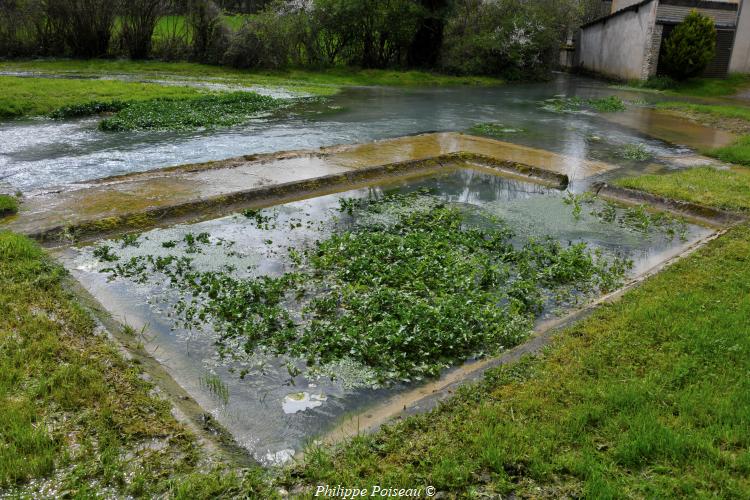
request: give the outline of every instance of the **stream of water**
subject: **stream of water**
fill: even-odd
[[[119,133],[98,131],[98,118],[57,121],[39,118],[0,122],[0,190],[30,192],[58,188],[70,183],[181,164],[215,160],[249,154],[299,149],[309,149],[338,144],[360,143],[430,131],[464,131],[479,123],[498,122],[513,130],[502,139],[580,158],[599,159],[628,166],[633,164],[617,155],[623,144],[642,143],[654,156],[687,154],[686,148],[655,140],[589,112],[557,113],[543,109],[541,102],[556,95],[578,96],[584,98],[621,94],[634,107],[641,106],[645,94],[617,91],[596,80],[560,74],[548,83],[512,84],[496,87],[424,88],[350,88],[323,102],[304,105],[301,112],[252,121],[242,126],[224,129],[173,132],[153,131]]]

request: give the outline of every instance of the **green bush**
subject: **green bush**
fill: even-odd
[[[688,15],[683,22],[676,27],[665,41],[664,49],[660,66],[664,69],[666,74],[678,80],[683,80],[700,74],[714,57],[716,50],[716,31],[713,20],[693,10]]]

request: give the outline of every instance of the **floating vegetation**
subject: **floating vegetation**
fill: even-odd
[[[592,99],[587,99],[586,104],[599,112],[617,112],[624,111],[626,107],[622,99],[617,96],[612,95],[604,98]]]
[[[570,191],[567,191],[565,196],[562,201],[567,205],[572,206],[572,214],[575,220],[580,220],[582,215],[583,207],[583,203],[590,203],[593,199],[593,194],[587,192],[579,194],[574,193]]]
[[[275,228],[278,217],[278,211],[274,210],[271,214],[267,214],[263,209],[247,209],[241,212],[247,218],[253,220],[258,228],[268,230]]]
[[[339,210],[346,214],[342,229],[301,249],[290,249],[291,270],[277,276],[239,277],[228,271],[199,271],[190,257],[138,255],[102,270],[114,278],[125,278],[140,283],[156,279],[164,281],[179,295],[171,310],[179,326],[193,330],[213,327],[219,355],[232,357],[238,348],[249,355],[259,350],[305,361],[311,372],[333,373],[325,368],[346,361],[362,367],[379,385],[437,376],[441,370],[471,357],[493,354],[521,342],[529,333],[536,317],[549,307],[575,303],[591,295],[619,287],[632,262],[618,257],[606,259],[600,251],[592,251],[583,243],[566,245],[549,238],[518,240],[504,222],[484,211],[451,205],[423,191],[361,200],[343,199]],[[248,215],[253,222],[263,215],[260,211]],[[198,236],[193,236],[195,245],[209,241]]]
[[[218,375],[211,373],[205,373],[200,379],[200,385],[215,397],[225,406],[228,404],[230,395],[228,387],[221,379]]]
[[[625,103],[617,96],[612,95],[604,98],[598,98],[582,99],[576,96],[572,97],[558,96],[544,101],[542,108],[551,111],[560,113],[571,112],[579,112],[585,110],[591,110],[599,112],[617,112],[626,110]]]
[[[157,130],[182,130],[209,127],[217,127],[237,125],[247,121],[261,112],[279,108],[285,101],[251,92],[236,92],[232,93],[207,95],[194,98],[172,99],[167,98],[133,102],[118,111],[114,116],[104,119],[99,125],[100,129],[108,131]]]
[[[639,233],[646,234],[657,232],[671,238],[678,237],[684,241],[687,234],[688,226],[685,220],[664,212],[650,212],[645,205],[623,207],[612,202],[606,200],[594,205],[598,199],[594,194],[589,192],[578,194],[568,192],[563,199],[564,203],[571,207],[571,213],[576,221],[580,220],[584,217],[583,205],[592,205],[589,214],[605,224],[616,224],[620,227]]]
[[[494,137],[500,137],[510,134],[523,132],[524,129],[509,127],[497,122],[489,122],[475,125],[469,129],[469,132]]]
[[[619,156],[626,159],[636,161],[645,161],[651,159],[653,156],[651,152],[647,150],[644,144],[637,143],[639,144],[626,144],[618,153]]]
[[[107,245],[101,245],[96,247],[93,251],[93,256],[97,258],[101,262],[113,262],[119,260],[119,256],[113,253],[111,247]]]
[[[50,117],[57,120],[71,118],[87,116],[106,113],[115,113],[121,111],[131,103],[120,100],[111,100],[109,101],[92,101],[87,103],[65,106],[61,107],[50,113]]]
[[[139,239],[141,234],[135,233],[130,233],[122,236],[119,240],[122,248],[133,247],[140,247]]]

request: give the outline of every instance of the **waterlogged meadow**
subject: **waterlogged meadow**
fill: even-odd
[[[539,186],[467,169],[387,187],[374,187],[261,209],[250,209],[227,218],[130,235],[81,249],[73,264],[77,278],[117,304],[131,304],[117,312],[131,318],[139,316],[156,338],[150,348],[164,359],[180,383],[204,394],[202,402],[263,462],[288,458],[308,437],[325,431],[338,418],[468,360],[493,355],[524,341],[537,323],[620,286],[632,274],[700,233],[692,226],[671,230],[672,223],[656,224],[658,216],[621,207]]]

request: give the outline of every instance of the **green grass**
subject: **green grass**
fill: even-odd
[[[210,95],[193,98],[175,100],[171,99],[157,99],[130,103],[118,111],[115,115],[100,122],[99,128],[106,131],[161,130],[184,130],[198,128],[223,127],[241,124],[261,112],[276,109],[282,105],[283,101],[249,92],[236,92],[224,94]]]
[[[15,196],[7,195],[0,194],[0,218],[17,213],[18,209],[18,200]]]
[[[750,211],[750,169],[742,167],[736,167],[729,170],[720,170],[710,167],[696,167],[662,175],[646,175],[621,179],[614,182],[620,186],[651,192],[665,197],[714,206],[728,210],[743,211]]]
[[[157,42],[172,36],[175,34],[188,38],[188,29],[185,20],[185,16],[179,15],[169,15],[167,16],[162,16],[157,23],[154,29],[153,40]],[[238,14],[234,15],[226,15],[222,15],[222,20],[227,27],[232,31],[236,31],[242,27],[248,17],[247,15]]]
[[[28,78],[4,76],[0,76],[0,86],[4,90],[0,95],[0,117],[5,118],[29,115],[44,115],[66,106],[85,105],[94,101],[109,102],[116,100],[139,101],[161,98],[177,99],[197,96],[201,93],[195,88],[167,86],[155,84],[102,80]]]
[[[22,497],[32,496],[39,488],[49,488],[44,496],[66,493],[69,497],[88,498],[109,491],[108,495],[119,497],[151,497],[163,494],[187,498],[210,498],[227,491],[258,491],[265,488],[265,480],[258,469],[228,473],[224,467],[203,462],[205,455],[194,438],[171,414],[171,405],[151,395],[152,385],[144,381],[136,364],[123,359],[118,351],[66,289],[64,269],[52,262],[36,244],[24,237],[0,231],[0,496],[17,493]]]
[[[667,77],[654,77],[646,81],[634,80],[630,81],[625,85],[616,85],[615,88],[663,92],[667,94],[700,97],[714,97],[731,96],[750,86],[750,75],[734,73],[722,79],[716,78],[692,78],[682,82],[678,82]]]
[[[750,373],[750,227],[741,226],[652,278],[614,304],[601,308],[591,317],[565,330],[542,357],[490,372],[482,383],[465,389],[434,412],[391,425],[374,435],[359,437],[336,450],[311,448],[307,463],[290,474],[289,483],[359,486],[422,487],[430,485],[458,496],[509,495],[537,497],[647,498],[704,497],[746,498],[750,493],[750,379],[742,374]]]
[[[750,86],[750,74],[729,74],[726,78],[721,79],[715,78],[697,78],[678,83],[675,88],[669,89],[668,93],[683,95],[702,97],[716,97],[733,95]]]
[[[293,69],[282,71],[247,71],[224,67],[182,62],[172,63],[153,61],[104,60],[35,60],[0,62],[0,71],[35,71],[47,74],[68,75],[103,76],[114,74],[133,75],[144,77],[189,77],[194,78],[207,77],[224,79],[231,83],[279,87],[294,91],[319,95],[328,95],[338,92],[342,86],[420,86],[499,85],[503,81],[496,78],[473,76],[453,76],[421,71],[371,70],[340,67],[315,71],[311,70]]]
[[[656,104],[657,109],[662,109],[684,111],[709,115],[720,118],[732,118],[750,121],[750,107],[735,105],[718,105],[698,104],[685,102],[664,101]]]
[[[705,151],[707,155],[718,159],[725,162],[741,165],[750,166],[750,135],[746,135],[741,137],[732,144],[726,146]]]

